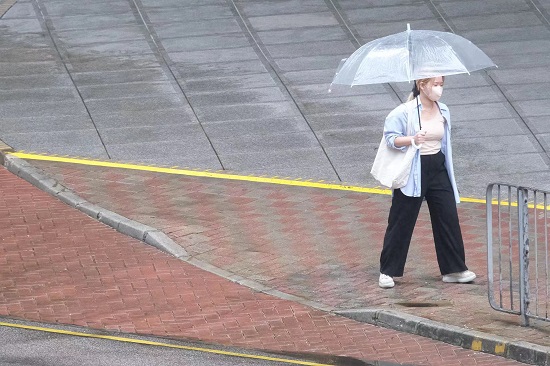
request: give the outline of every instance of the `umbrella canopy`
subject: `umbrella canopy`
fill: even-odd
[[[393,82],[403,82],[439,76],[468,73],[490,67],[496,66],[488,56],[470,41],[453,33],[427,30],[410,30],[409,24],[406,31],[374,40],[357,49],[349,58],[342,60],[338,68],[332,83],[346,85],[360,85]]]

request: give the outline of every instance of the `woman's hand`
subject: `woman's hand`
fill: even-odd
[[[420,145],[424,143],[426,140],[426,131],[419,131],[414,137],[414,142],[416,145]]]

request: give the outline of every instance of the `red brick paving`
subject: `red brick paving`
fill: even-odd
[[[390,201],[388,196],[224,180],[181,176],[36,161],[32,163],[44,168],[86,199],[101,206],[164,231],[196,258],[269,287],[338,309],[381,308],[397,310],[444,323],[505,337],[510,340],[523,341],[550,346],[550,323],[534,322],[530,328],[521,327],[518,316],[497,312],[490,308],[487,298],[485,204],[460,203],[459,211],[467,253],[467,265],[479,275],[474,284],[460,286],[442,283],[436,263],[429,216],[425,206],[421,212],[415,232],[404,277],[397,280],[398,286],[391,290],[382,290],[377,287],[378,262]],[[435,304],[440,306],[410,307],[401,305],[410,303]],[[111,178],[116,171],[116,180]]]
[[[236,346],[282,351],[319,352],[371,360],[375,359],[421,365],[512,365],[520,363],[495,356],[475,352],[417,336],[368,325],[254,291],[197,268],[119,233],[60,202],[1,168],[0,173],[0,239],[0,314],[11,317],[44,322],[72,324],[94,328],[198,340]]]

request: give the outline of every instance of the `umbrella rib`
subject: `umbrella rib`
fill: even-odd
[[[463,66],[464,64],[465,65],[462,58],[456,53],[454,49],[449,43],[439,36],[437,35],[434,37],[440,40],[444,43],[450,47],[451,51],[455,56],[461,63]],[[469,70],[464,66],[464,71],[470,75],[470,70]],[[476,70],[471,70],[474,71]]]
[[[377,49],[381,46],[382,46],[382,42],[379,42],[368,52],[371,53]],[[371,41],[360,48],[368,46],[371,43],[375,41]],[[351,86],[356,85],[361,85],[359,84],[355,84],[353,81],[351,85]],[[356,80],[357,74],[356,75],[354,78],[354,82]],[[358,68],[358,70],[361,66],[361,62]],[[348,60],[349,60],[352,58],[350,57]]]
[[[353,82],[355,82],[357,76],[357,72],[356,75],[355,74],[354,79],[351,85],[352,86],[357,85]],[[372,51],[377,49],[380,45],[381,44],[378,44],[368,53],[372,52]],[[361,68],[361,63],[359,63],[358,69]],[[365,45],[365,46],[369,46],[368,45],[370,42]]]

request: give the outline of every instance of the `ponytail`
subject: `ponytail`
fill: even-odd
[[[410,94],[407,100],[408,101],[410,101],[416,98],[420,93],[420,91],[417,83],[420,82],[415,80],[414,83],[414,85]]]

